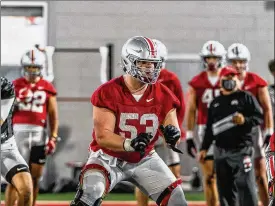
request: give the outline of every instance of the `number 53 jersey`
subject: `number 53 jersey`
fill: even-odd
[[[145,156],[153,149],[155,142],[158,138],[158,126],[163,123],[166,116],[173,108],[179,109],[180,103],[177,97],[164,85],[158,82],[148,86],[141,98],[137,101],[131,93],[125,84],[123,76],[121,76],[110,81],[100,86],[93,94],[90,102],[95,106],[103,108],[106,108],[114,113],[116,120],[114,131],[117,134],[123,137],[133,139],[140,133],[147,133],[152,132],[153,138],[149,144],[148,148],[146,149]],[[93,140],[90,145],[90,149],[97,152],[100,148],[104,153],[128,162],[135,163],[140,161],[140,153],[136,152],[117,152],[102,148],[97,144],[95,132],[93,130]]]
[[[45,127],[46,123],[47,115],[48,101],[51,96],[55,96],[57,93],[53,85],[49,82],[41,78],[38,82],[34,83],[29,83],[26,79],[22,77],[15,80],[13,82],[15,88],[16,98],[16,109],[14,113],[13,120],[13,124],[27,124]]]

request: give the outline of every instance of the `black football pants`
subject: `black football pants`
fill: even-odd
[[[221,148],[215,147],[214,156],[214,160],[215,168],[217,179],[217,183],[219,195],[220,206],[257,206],[258,201],[257,198],[255,178],[253,160],[253,147],[246,147],[239,149],[230,150],[226,150]]]

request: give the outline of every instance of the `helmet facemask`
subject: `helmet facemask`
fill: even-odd
[[[205,69],[206,69],[213,72],[213,71],[217,71],[220,67],[221,69],[223,65],[223,58],[218,56],[205,56],[201,59],[203,59],[203,64]],[[207,59],[212,59],[210,58],[216,59],[216,62],[207,62]]]
[[[162,65],[162,61],[160,60],[155,60],[141,59],[132,55],[129,55],[126,59],[122,59],[123,69],[126,73],[132,76],[142,82],[148,84],[152,84],[156,83],[160,73]],[[143,67],[139,68],[138,65],[140,61],[140,63],[144,62],[148,62],[153,63],[151,67]]]
[[[237,70],[239,79],[243,79],[245,76],[245,71],[249,70],[248,69],[248,61],[245,59],[235,58],[237,59],[232,59],[228,60],[228,62],[233,68]]]
[[[41,73],[42,67],[37,65],[25,65],[23,66],[24,70],[24,75],[30,77],[34,77],[41,76]]]

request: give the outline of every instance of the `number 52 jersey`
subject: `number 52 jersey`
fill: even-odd
[[[51,96],[55,96],[57,93],[54,87],[51,83],[47,81],[42,78],[36,83],[31,83],[27,81],[24,77],[14,80],[13,83],[15,88],[16,98],[16,103],[17,101],[16,107],[13,118],[13,124],[27,124],[45,127],[47,117],[48,101]]]
[[[153,138],[145,152],[145,156],[153,149],[155,142],[159,137],[158,130],[160,124],[162,124],[167,114],[174,108],[178,109],[180,105],[178,98],[164,85],[158,82],[148,86],[142,97],[137,102],[125,84],[123,76],[121,76],[110,81],[100,86],[93,94],[90,102],[95,106],[109,109],[114,113],[116,120],[114,131],[117,134],[123,137],[132,139],[137,137],[138,133],[147,133],[152,132]],[[100,148],[104,153],[131,163],[136,163],[140,161],[140,154],[137,152],[117,152],[102,148],[97,144],[95,131],[93,134],[93,140],[89,147],[93,151],[98,151]]]

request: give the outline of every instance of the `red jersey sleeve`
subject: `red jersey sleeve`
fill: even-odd
[[[201,74],[197,75],[191,79],[188,83],[189,85],[195,89],[199,86],[200,81],[201,77]]]
[[[169,88],[162,84],[162,93],[161,91],[162,96],[162,100],[160,100],[164,103],[163,106],[163,110],[162,108],[163,114],[164,120],[166,116],[166,115],[174,108],[178,110],[180,109],[180,105],[181,105],[178,98],[175,96]]]
[[[108,109],[114,112],[116,111],[114,104],[115,100],[115,97],[111,98],[112,91],[108,91],[108,89],[106,87],[102,86],[100,86],[93,94],[91,98],[91,102],[94,106]]]
[[[175,77],[174,80],[174,88],[175,86],[174,93],[177,98],[178,98],[180,105],[180,106],[177,110],[178,121],[180,126],[182,125],[184,119],[185,111],[185,105],[184,94],[181,84],[180,79],[179,81],[178,77]]]
[[[55,96],[57,95],[57,92],[55,88],[52,83],[48,82],[46,84],[46,88],[45,88],[50,95]]]
[[[258,75],[254,75],[255,83],[256,83],[258,87],[264,87],[268,86],[268,83],[262,78]]]

